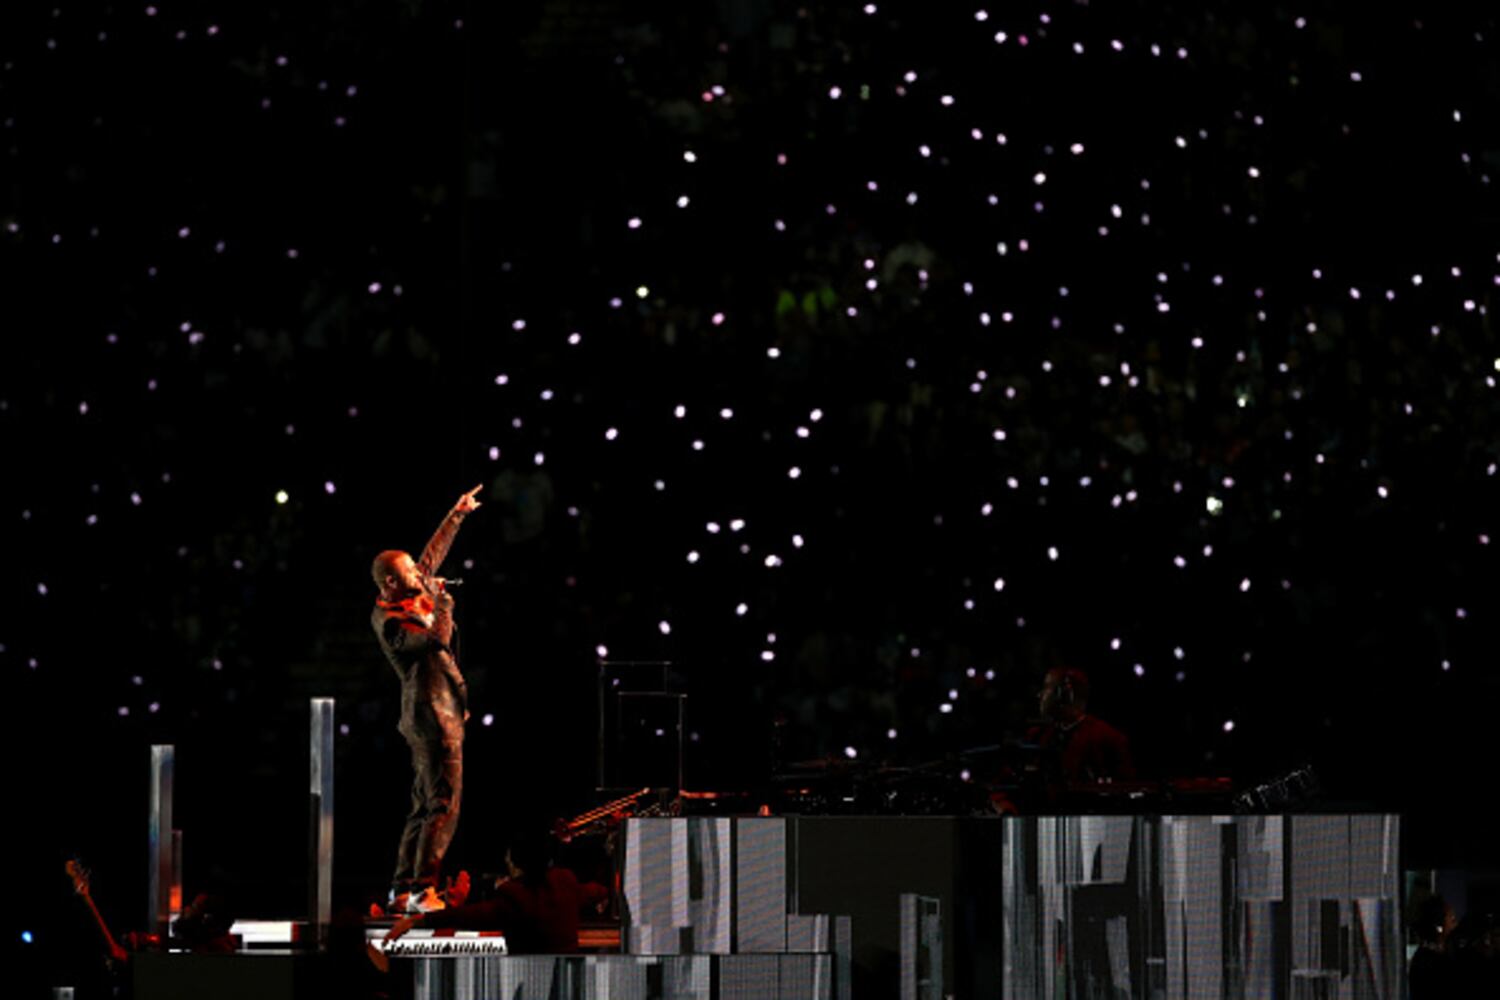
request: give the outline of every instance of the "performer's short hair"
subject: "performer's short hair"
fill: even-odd
[[[1088,702],[1090,686],[1088,675],[1082,670],[1074,667],[1059,666],[1054,668],[1049,672],[1056,675],[1059,689],[1065,687],[1070,691],[1070,695],[1065,699],[1068,703],[1077,704],[1084,704]]]
[[[377,587],[384,588],[387,577],[397,576],[396,563],[404,556],[410,557],[404,550],[386,550],[379,553],[374,560],[371,567],[372,576]]]
[[[544,881],[546,870],[551,861],[551,837],[545,830],[527,827],[514,835],[509,846],[509,852],[512,860],[523,872],[526,879],[539,882]]]

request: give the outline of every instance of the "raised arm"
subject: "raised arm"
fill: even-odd
[[[466,515],[482,506],[475,496],[483,489],[482,484],[463,494],[446,516],[424,548],[417,562],[418,570],[425,576],[435,575],[446,557],[461,524]]]

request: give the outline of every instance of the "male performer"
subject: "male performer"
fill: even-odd
[[[1112,780],[1133,780],[1135,771],[1126,737],[1111,725],[1087,713],[1090,680],[1082,670],[1060,667],[1047,672],[1039,697],[1039,706],[1046,723],[1029,733],[1041,751],[1043,777],[1052,793],[1062,792],[1068,786]]]
[[[411,807],[401,838],[391,895],[393,905],[405,893],[409,908],[441,906],[435,891],[442,860],[455,831],[461,802],[463,727],[468,718],[466,686],[457,661],[452,597],[437,572],[464,518],[481,505],[475,498],[481,486],[462,495],[415,561],[403,550],[382,551],[373,561],[372,574],[380,593],[370,618],[382,649],[401,681],[401,713],[398,728],[411,748],[414,776]]]

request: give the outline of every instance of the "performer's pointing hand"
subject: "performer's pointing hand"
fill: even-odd
[[[479,485],[462,495],[455,506],[455,509],[462,511],[466,513],[476,510],[481,506],[481,502],[474,498],[483,489],[483,485]]]

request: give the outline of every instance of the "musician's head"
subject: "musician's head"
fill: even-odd
[[[378,554],[373,561],[371,569],[373,580],[383,596],[392,596],[410,592],[416,592],[422,590],[422,577],[417,565],[409,553],[399,550],[387,550]]]
[[[519,832],[513,837],[506,854],[507,866],[512,876],[520,878],[524,881],[539,882],[545,881],[547,870],[551,862],[551,848],[550,835],[543,830],[527,828]]]
[[[1046,673],[1039,696],[1039,703],[1042,715],[1050,719],[1067,722],[1081,717],[1085,714],[1089,693],[1089,681],[1087,675],[1081,670],[1069,667],[1055,667]]]
[[[1412,912],[1411,916],[1412,930],[1420,943],[1435,945],[1442,944],[1458,925],[1455,913],[1442,896],[1434,892],[1423,896],[1411,904]]]

